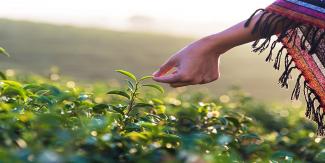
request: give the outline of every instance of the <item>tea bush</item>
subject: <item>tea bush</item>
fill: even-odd
[[[69,162],[73,163],[94,162],[223,162],[325,162],[325,140],[314,135],[315,127],[301,116],[302,108],[289,109],[285,106],[266,105],[256,101],[237,88],[232,89],[220,98],[214,98],[202,93],[192,93],[172,91],[164,93],[163,87],[150,83],[151,76],[138,78],[131,73],[123,70],[116,71],[126,77],[125,86],[112,87],[105,84],[80,85],[76,86],[76,82],[53,81],[37,76],[17,77],[7,77],[1,72],[0,91],[0,162],[37,162],[46,163]]]

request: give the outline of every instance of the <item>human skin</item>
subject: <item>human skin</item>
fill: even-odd
[[[204,37],[198,40],[191,43],[170,57],[157,71],[153,73],[153,80],[164,83],[168,83],[172,87],[180,87],[189,85],[202,84],[208,83],[217,80],[220,76],[220,56],[232,48],[252,41],[260,38],[259,34],[252,34],[251,32],[254,26],[258,19],[262,15],[258,14],[252,18],[251,22],[248,27],[244,27],[245,21],[239,23],[221,32]],[[176,70],[171,73],[167,73],[172,70]]]

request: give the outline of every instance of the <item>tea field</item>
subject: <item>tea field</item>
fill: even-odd
[[[91,83],[79,81],[67,80],[54,73],[46,77],[32,75],[16,74],[12,71],[1,72],[2,79],[0,83],[0,163],[17,162],[59,163],[64,162],[75,163],[98,162],[162,162],[166,163],[175,162],[197,163],[242,162],[309,162],[318,163],[325,162],[325,141],[314,134],[316,130],[315,125],[304,118],[304,109],[285,105],[277,105],[262,103],[249,96],[242,90],[236,87],[231,88],[221,96],[200,92],[193,92],[189,93],[183,89],[175,89],[167,91],[152,81],[150,76],[138,77],[129,72],[122,70],[115,71],[116,77],[122,76],[125,82],[119,83],[109,83],[101,82]]]

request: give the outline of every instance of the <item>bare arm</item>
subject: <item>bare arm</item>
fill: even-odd
[[[260,36],[257,34],[252,34],[251,32],[260,16],[261,15],[257,15],[253,17],[249,26],[245,28],[244,25],[245,21],[237,24],[219,33],[214,34],[203,38],[196,41],[190,44],[179,51],[169,58],[160,68],[160,69],[153,74],[156,81],[170,84],[173,87],[177,87],[189,85],[200,84],[208,83],[218,79],[220,75],[219,66],[220,59],[220,55],[232,48],[236,46],[244,44],[250,42],[254,40],[259,39]],[[174,66],[176,69],[173,73],[166,75]]]
[[[244,27],[245,21],[239,23],[219,33],[208,36],[211,40],[211,41],[215,43],[215,47],[217,50],[219,46],[222,46],[227,48],[230,49],[237,46],[253,41],[260,38],[260,36],[256,34],[252,34],[251,31],[252,31],[257,20],[259,19],[260,15],[256,15],[252,20],[252,22],[246,28]]]

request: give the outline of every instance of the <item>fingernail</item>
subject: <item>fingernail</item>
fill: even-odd
[[[152,75],[155,77],[157,75],[158,71],[155,71]]]

